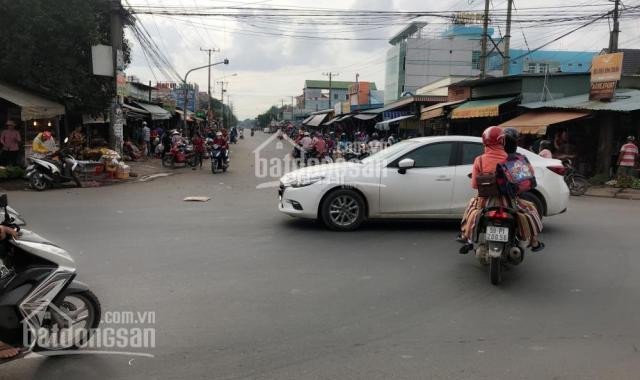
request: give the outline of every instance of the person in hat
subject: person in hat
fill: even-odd
[[[639,150],[635,143],[635,136],[627,136],[627,143],[622,146],[619,155],[617,165],[618,163],[618,170],[617,172],[618,176],[635,177],[635,168],[638,161],[639,154]]]
[[[143,121],[142,126],[143,124],[142,133],[144,147],[144,151],[147,156],[151,156],[152,155],[151,148],[151,131],[149,127],[148,126],[146,121]]]
[[[16,123],[12,120],[8,120],[6,123],[6,129],[1,132],[0,137],[0,143],[2,146],[2,163],[5,165],[11,165],[16,166],[18,163],[18,159],[20,147],[21,139],[20,133],[15,129]]]

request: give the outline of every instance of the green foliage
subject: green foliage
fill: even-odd
[[[602,185],[609,181],[609,177],[607,175],[603,174],[597,174],[589,179],[589,182],[593,185]]]
[[[0,179],[18,179],[24,177],[25,173],[24,169],[20,167],[14,166],[10,166],[6,167],[0,168]]]
[[[634,183],[634,178],[627,176],[619,176],[618,175],[617,180],[615,187],[620,188],[629,188],[633,187]]]
[[[640,179],[635,179],[631,185],[631,188],[640,190]]]
[[[270,125],[271,121],[276,120],[277,120],[280,113],[279,107],[273,106],[271,108],[264,113],[257,116],[256,119],[257,123],[260,128],[262,128],[266,127]]]
[[[94,113],[102,111],[109,105],[114,93],[113,78],[92,75],[91,46],[97,44],[110,44],[110,15],[109,2],[102,0],[66,0],[62,1],[40,0],[0,0],[0,23],[2,30],[0,34],[0,79],[31,90],[53,100],[61,102],[71,111]],[[130,48],[125,40],[123,49],[126,63],[130,63]]]

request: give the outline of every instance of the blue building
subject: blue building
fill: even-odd
[[[553,51],[541,50],[528,54],[528,50],[520,49],[510,49],[510,56],[511,60],[509,70],[510,75],[534,73],[544,73],[548,70],[551,73],[574,73],[589,72],[593,56],[597,55],[599,52],[559,51]]]

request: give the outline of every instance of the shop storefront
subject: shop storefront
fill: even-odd
[[[60,129],[60,117],[65,114],[65,107],[62,105],[29,92],[4,83],[0,83],[0,119],[3,129],[7,120],[12,120],[18,124],[16,129],[20,132],[24,148],[20,150],[20,161],[24,163],[25,158],[31,154],[31,143],[38,133],[48,131],[52,133],[57,144],[59,147]]]

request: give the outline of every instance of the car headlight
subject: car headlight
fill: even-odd
[[[324,176],[295,176],[293,177],[286,177],[281,180],[282,184],[286,187],[292,187],[296,188],[308,186],[318,182],[324,179]]]

